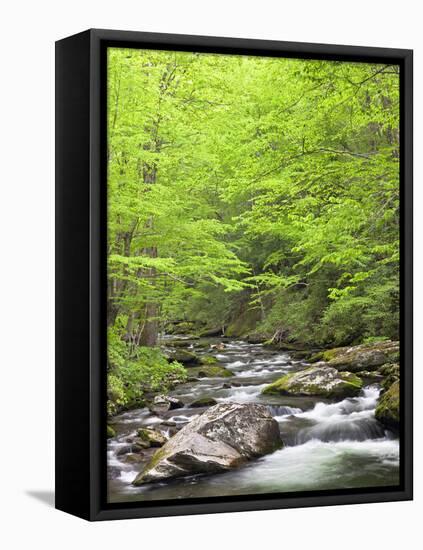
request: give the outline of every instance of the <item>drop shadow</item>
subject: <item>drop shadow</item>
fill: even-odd
[[[55,505],[55,492],[52,490],[48,491],[36,490],[28,490],[25,494],[41,502],[47,506],[52,507],[56,506]]]

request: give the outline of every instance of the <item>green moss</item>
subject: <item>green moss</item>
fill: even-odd
[[[147,473],[157,466],[157,465],[166,455],[166,451],[163,447],[155,452],[150,461],[141,473],[136,477],[132,483],[135,486],[142,485],[144,482],[144,478]]]
[[[196,327],[194,323],[193,322],[185,321],[181,321],[183,322],[169,324],[166,328],[166,332],[169,334],[189,334],[195,331]]]
[[[137,430],[137,434],[140,440],[146,445],[153,447],[158,447],[163,445],[166,441],[165,437],[161,433],[156,431],[149,428],[140,428]]]
[[[109,425],[107,425],[107,438],[111,438],[116,437],[116,431]]]
[[[189,369],[189,374],[193,377],[201,378],[208,377],[232,377],[232,372],[220,365],[206,365],[199,367],[194,367]]]
[[[303,345],[297,342],[287,342],[289,341],[276,342],[272,340],[267,340],[263,342],[263,346],[278,350],[291,352],[304,351],[306,351],[302,349]]]
[[[328,362],[337,357],[344,349],[345,348],[334,348],[332,349],[326,350],[321,353],[322,360],[325,362]]]
[[[375,417],[382,423],[389,428],[397,430],[399,426],[400,416],[400,388],[399,381],[397,381],[392,384],[388,390],[383,393],[375,410]]]
[[[398,363],[390,363],[383,365],[380,369],[381,374],[385,376],[392,375],[398,376],[399,377],[400,368]]]
[[[300,373],[289,373],[264,388],[261,393],[263,394],[284,395],[312,395],[330,398],[344,396],[344,397],[356,395],[363,386],[362,380],[353,373],[339,373],[339,377],[343,382],[332,387],[331,385],[327,388],[325,383],[320,384],[306,383],[304,379],[296,381],[296,378]],[[312,374],[314,367],[302,371],[301,374],[309,372]]]
[[[317,352],[309,357],[307,360],[309,363],[313,363],[318,362],[323,360],[323,352]]]
[[[343,380],[350,385],[356,388],[357,389],[361,389],[363,385],[363,382],[361,378],[355,374],[347,372],[341,372],[339,374],[342,379]]]
[[[291,378],[292,378],[292,374],[287,374],[277,380],[271,384],[265,387],[261,392],[263,394],[282,394],[288,391],[288,384]]]
[[[204,355],[200,357],[200,360],[201,364],[206,365],[214,365],[218,364],[218,360],[214,356],[210,355]]]

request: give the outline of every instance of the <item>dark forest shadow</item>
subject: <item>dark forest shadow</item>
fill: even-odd
[[[29,490],[25,492],[29,496],[37,500],[50,507],[54,507],[55,503],[55,492],[52,490],[48,491],[38,490],[40,491],[34,490]]]

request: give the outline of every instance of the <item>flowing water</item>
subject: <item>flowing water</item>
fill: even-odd
[[[359,396],[336,402],[313,398],[260,395],[261,389],[284,374],[306,368],[307,364],[291,359],[288,353],[271,351],[263,346],[234,340],[225,342],[225,349],[211,353],[234,374],[231,378],[206,378],[179,386],[171,394],[185,402],[186,407],[168,412],[164,421],[145,408],[123,413],[113,420],[118,436],[108,441],[109,484],[109,502],[219,496],[247,494],[399,485],[399,440],[379,424],[374,416],[379,390],[377,385],[366,386]],[[125,464],[118,450],[128,446],[127,438],[133,436],[139,426],[155,426],[169,435],[178,427],[184,425],[205,409],[189,408],[192,402],[203,397],[212,397],[218,402],[260,403],[266,405],[279,424],[284,448],[252,462],[240,469],[221,474],[194,477],[136,487],[130,484],[145,464]],[[202,341],[194,341],[191,346],[197,354],[210,353]],[[154,450],[146,453],[145,460],[149,459]]]

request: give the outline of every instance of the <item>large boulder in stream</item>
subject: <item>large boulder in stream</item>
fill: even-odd
[[[278,424],[264,406],[256,404],[221,403],[212,407],[185,426],[154,454],[151,460],[140,474],[133,481],[134,486],[181,477],[202,474],[212,474],[222,472],[239,467],[249,460],[273,452],[282,446]]]
[[[312,359],[326,362],[331,367],[333,367],[340,371],[346,371],[353,372],[377,370],[382,365],[398,361],[399,357],[399,342],[388,340],[355,346],[336,348],[327,350],[315,355]]]
[[[400,382],[397,380],[384,392],[380,398],[375,411],[375,417],[385,426],[396,431],[399,429],[400,415]]]
[[[362,387],[363,383],[361,379],[355,375],[349,372],[339,372],[334,368],[323,365],[308,368],[302,371],[287,374],[266,387],[262,390],[262,394],[290,395],[297,396],[320,396],[326,398],[343,398],[357,395]]]

